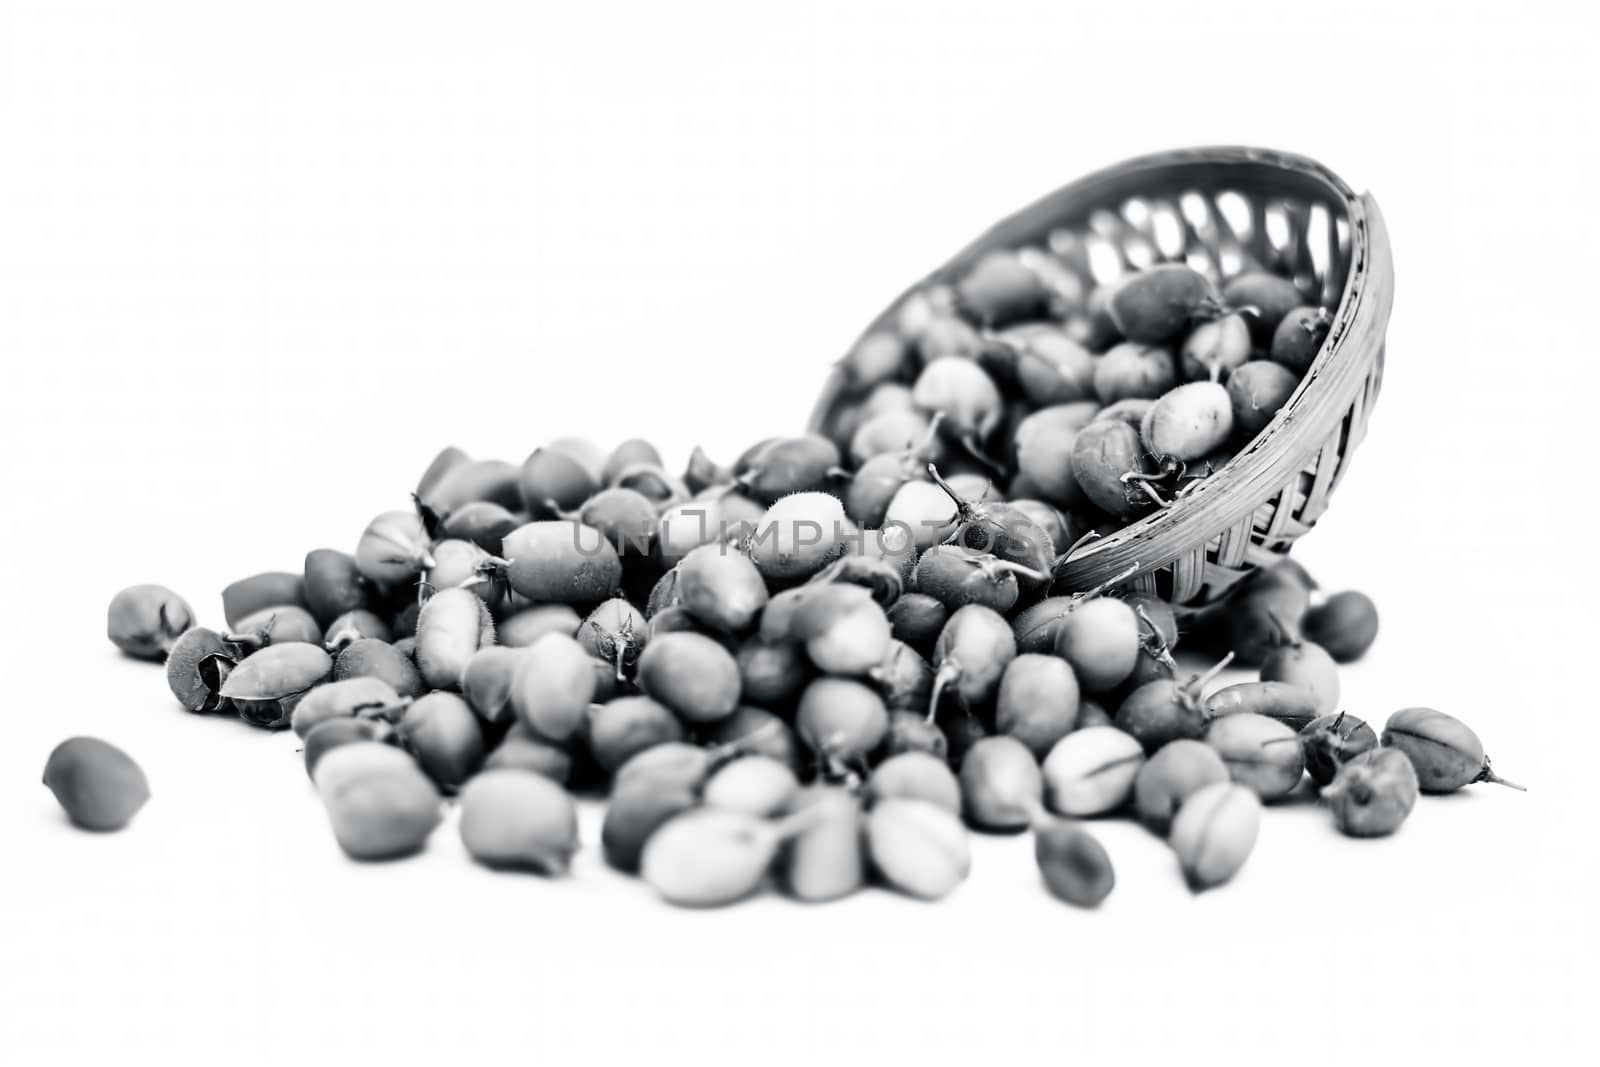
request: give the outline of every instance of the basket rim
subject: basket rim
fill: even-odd
[[[1202,481],[1190,493],[1108,535],[1081,546],[1058,572],[1058,581],[1067,588],[1089,588],[1137,565],[1140,574],[1155,570],[1194,550],[1199,530],[1206,531],[1200,547],[1253,512],[1316,454],[1349,407],[1378,357],[1393,300],[1393,259],[1381,213],[1371,193],[1358,194],[1331,169],[1311,158],[1276,149],[1233,145],[1174,149],[1138,156],[1100,169],[1056,189],[1004,217],[889,304],[861,336],[881,327],[908,295],[963,263],[1011,239],[1023,220],[1055,209],[1065,215],[1069,205],[1092,204],[1095,197],[1151,173],[1186,167],[1273,168],[1312,181],[1343,208],[1350,232],[1350,264],[1330,328],[1309,370],[1274,419],[1217,472]],[[808,425],[821,430],[848,383],[837,364],[830,371]]]

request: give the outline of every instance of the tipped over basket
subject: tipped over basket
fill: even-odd
[[[1300,385],[1264,430],[1191,491],[1114,533],[1082,543],[1060,566],[1059,585],[1071,590],[1091,588],[1138,566],[1125,586],[1195,608],[1214,603],[1256,568],[1275,562],[1322,516],[1362,437],[1382,380],[1385,332],[1393,300],[1393,266],[1387,234],[1376,202],[1313,160],[1282,152],[1244,147],[1217,147],[1164,152],[1124,162],[1067,185],[1000,222],[894,303],[865,332],[892,328],[905,297],[957,280],[987,252],[1028,247],[1048,250],[1053,266],[1076,276],[1059,278],[1067,290],[1083,290],[1161,261],[1184,262],[1218,282],[1244,270],[1265,269],[1292,279],[1308,303],[1332,309],[1332,326]],[[812,429],[846,443],[850,413],[860,395],[842,368],[834,368],[811,419]],[[901,372],[908,381],[916,375],[914,352]]]

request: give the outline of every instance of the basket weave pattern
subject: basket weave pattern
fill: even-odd
[[[1323,515],[1364,433],[1382,381],[1385,330],[1393,298],[1393,265],[1383,220],[1371,195],[1357,195],[1332,172],[1309,159],[1268,150],[1229,147],[1174,151],[1132,160],[1070,184],[997,224],[922,284],[954,281],[989,250],[1027,247],[1047,249],[1087,288],[1157,262],[1181,261],[1219,281],[1243,270],[1264,269],[1291,278],[1307,300],[1332,310],[1333,324],[1309,372],[1273,421],[1220,470],[1168,506],[1078,550],[1059,574],[1068,589],[1086,589],[1138,565],[1126,588],[1156,593],[1178,604],[1197,608],[1214,603],[1256,568],[1276,561]],[[812,427],[826,433],[846,396],[846,384],[837,373],[826,387]],[[891,323],[897,300],[871,328]]]

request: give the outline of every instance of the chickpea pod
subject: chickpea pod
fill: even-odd
[[[932,314],[914,337],[919,357],[924,366],[945,359],[975,361],[985,348],[982,334],[963,319],[947,311]]]
[[[1313,642],[1296,640],[1272,652],[1261,666],[1260,675],[1263,681],[1276,681],[1299,687],[1312,694],[1318,715],[1333,714],[1338,707],[1340,689],[1337,665],[1331,655]]]
[[[578,507],[601,488],[598,469],[565,450],[552,446],[535,449],[525,460],[520,470],[518,481],[521,503],[525,510],[537,516],[544,516]]]
[[[478,771],[485,757],[485,748],[481,725],[466,701],[454,693],[433,691],[411,703],[398,724],[398,734],[403,745],[412,752],[421,768],[443,791],[451,792],[458,788]]]
[[[394,737],[393,727],[388,723],[380,720],[350,717],[326,719],[318,723],[305,735],[303,757],[307,776],[314,781],[319,764],[328,753],[339,747],[360,742],[389,743]]]
[[[1008,611],[1016,603],[1019,593],[1018,566],[989,554],[954,545],[935,545],[922,553],[911,576],[915,591],[932,597],[952,611],[975,603],[999,612]],[[1048,574],[1039,570],[1025,573],[1037,580],[1048,580]]]
[[[1007,358],[1009,373],[1018,390],[1032,407],[1039,408],[1094,399],[1093,375],[1095,363],[1087,348],[1057,327],[1040,323],[1018,325],[997,336],[998,348]]]
[[[1022,511],[1005,502],[975,502],[940,475],[936,466],[929,464],[929,478],[950,497],[957,509],[954,525],[944,538],[944,546],[965,548],[968,552],[990,555],[1000,560],[1020,588],[1030,592],[1044,587],[1050,580],[1049,571],[1054,559],[1054,544],[1049,534]],[[993,491],[993,483],[985,478],[974,490],[974,496]]]
[[[698,619],[711,628],[732,633],[744,632],[753,624],[768,600],[768,592],[760,572],[748,556],[721,545],[704,545],[693,550],[680,562],[678,593],[685,608]]]
[[[1237,713],[1215,719],[1207,726],[1203,740],[1221,756],[1233,781],[1251,788],[1264,802],[1287,796],[1299,784],[1305,769],[1304,757],[1297,733],[1282,722],[1252,713]]]
[[[589,656],[610,666],[613,680],[620,681],[629,677],[650,637],[650,627],[644,615],[624,598],[611,598],[598,605],[584,621],[575,635],[579,644]]]
[[[788,495],[821,490],[826,487],[834,471],[840,467],[841,455],[833,442],[819,435],[808,434],[797,437],[778,438],[766,443],[738,467],[736,482],[745,492],[762,504],[769,505]]]
[[[487,756],[483,764],[483,770],[514,768],[542,775],[559,784],[565,785],[572,777],[573,758],[565,749],[535,736],[524,728],[516,725]]]
[[[924,593],[908,592],[899,597],[888,610],[891,632],[896,639],[914,648],[931,646],[949,619],[949,610],[937,599]]]
[[[1184,801],[1201,788],[1216,783],[1229,781],[1228,769],[1216,750],[1198,740],[1178,739],[1160,748],[1140,767],[1134,782],[1135,806],[1141,819],[1152,828],[1164,833]]]
[[[1329,803],[1337,828],[1347,836],[1358,837],[1386,836],[1396,831],[1412,810],[1419,794],[1418,776],[1410,759],[1404,752],[1393,748],[1376,748],[1368,751],[1343,764],[1330,785],[1323,790],[1323,798]]]
[[[848,521],[839,498],[823,492],[802,492],[783,497],[769,507],[748,539],[747,551],[759,572],[768,582],[789,582],[809,577],[837,558],[844,551],[843,534]]]
[[[927,900],[938,900],[953,891],[970,873],[971,859],[968,835],[958,818],[936,804],[909,798],[891,798],[876,803],[865,818],[865,843],[873,869],[892,887],[908,895]]]
[[[1073,730],[1078,717],[1081,697],[1077,680],[1070,665],[1057,656],[1023,652],[1009,663],[1002,676],[996,699],[995,727],[1000,733],[1014,738],[1026,747],[1036,760],[1043,759],[1057,742]]]
[[[163,661],[183,633],[195,624],[193,611],[182,598],[163,586],[147,584],[132,586],[119,592],[111,601],[107,616],[107,636],[125,654],[135,658]]]
[[[169,687],[181,705],[190,712],[209,713],[224,710],[226,703],[219,690],[237,661],[216,631],[194,625],[184,632],[173,645],[166,660],[165,670]]]
[[[503,539],[520,524],[514,513],[507,508],[489,501],[474,501],[450,512],[442,521],[441,532],[444,537],[474,544],[490,555],[498,556],[503,552]],[[308,597],[310,576],[308,571]]]
[[[852,605],[835,619],[804,640],[808,657],[819,670],[834,675],[857,676],[868,674],[880,664],[891,648],[892,630],[883,609],[871,597]]]
[[[1189,332],[1183,343],[1180,354],[1184,378],[1189,381],[1201,380],[1219,382],[1226,380],[1232,373],[1249,360],[1251,353],[1251,335],[1246,313],[1236,311],[1197,325]]]
[[[889,728],[881,750],[888,757],[909,752],[927,753],[945,762],[949,755],[949,745],[946,735],[939,726],[927,721],[925,711],[919,710],[890,710]]]
[[[875,801],[896,797],[919,799],[937,805],[958,816],[962,813],[962,785],[943,758],[924,751],[911,750],[893,755],[874,767],[867,784],[868,795]]]
[[[1181,385],[1162,395],[1149,410],[1142,423],[1141,436],[1148,450],[1158,456],[1168,456],[1186,462],[1200,459],[1220,446],[1227,440],[1233,428],[1233,409],[1227,390],[1217,382],[1203,381]]]
[[[330,719],[351,718],[361,714],[370,719],[376,718],[387,719],[398,718],[407,704],[387,683],[378,678],[367,676],[325,683],[312,690],[294,707],[289,723],[298,737],[305,738],[317,726]]]
[[[1144,449],[1137,429],[1121,421],[1099,420],[1084,428],[1075,439],[1071,454],[1071,470],[1076,482],[1091,502],[1111,516],[1126,521],[1134,519],[1150,510],[1154,502],[1141,486],[1155,474]]]
[[[471,456],[457,446],[447,446],[438,452],[420,477],[414,492],[420,497],[431,491],[447,473],[456,467],[469,461]]]
[[[890,380],[898,373],[908,354],[906,341],[894,330],[876,330],[862,337],[840,361],[838,365],[857,387],[877,384]]]
[[[1324,308],[1303,306],[1289,312],[1275,329],[1269,349],[1271,359],[1287,368],[1298,376],[1303,376],[1309,371],[1317,356],[1332,324],[1332,315]]]
[[[739,703],[741,684],[739,666],[733,655],[711,638],[691,632],[667,633],[652,639],[639,659],[638,682],[647,694],[671,709],[686,722],[693,724],[711,723],[733,714]]]
[[[944,356],[926,363],[913,388],[913,399],[917,408],[930,414],[943,416],[942,429],[961,442],[968,452],[982,455],[981,444],[999,427],[1005,402],[993,381],[974,360],[957,356]]]
[[[678,742],[686,739],[682,725],[670,709],[647,696],[629,694],[589,708],[586,738],[590,753],[603,770],[613,773],[640,752],[666,742]]]
[[[478,651],[495,643],[494,624],[487,607],[480,598],[469,590],[455,588],[442,590],[429,598],[419,614],[416,638],[416,662],[424,681],[433,689],[459,690],[466,665]]]
[[[265,572],[234,581],[224,588],[222,595],[224,617],[229,627],[237,627],[241,620],[265,608],[288,605],[307,607],[303,575],[287,572]],[[411,512],[398,512],[394,514],[416,519]]]
[[[374,677],[382,680],[402,697],[419,697],[427,687],[416,665],[395,646],[378,639],[364,638],[352,642],[341,651],[334,662],[333,679],[337,681],[360,677]]]
[[[1108,405],[1130,400],[1155,400],[1177,387],[1180,381],[1177,360],[1170,350],[1160,345],[1125,342],[1116,346],[1095,362],[1093,382],[1096,394],[1102,403]]]
[[[977,741],[962,757],[960,777],[963,811],[969,824],[981,830],[1013,831],[1027,828],[1044,817],[1042,773],[1032,753],[1017,739],[997,734]]]
[[[866,676],[876,688],[890,711],[906,711],[921,714],[925,713],[934,683],[934,670],[919,652],[899,641],[891,640],[882,661],[867,672]]]
[[[1252,851],[1259,832],[1261,804],[1256,794],[1246,787],[1228,782],[1217,782],[1200,788],[1185,798],[1172,822],[1169,841],[1191,890],[1200,891],[1226,882],[1236,874]]]
[[[501,620],[497,627],[497,640],[500,645],[513,648],[527,647],[547,633],[559,633],[566,636],[575,636],[584,621],[571,606],[564,604],[541,604],[525,608]]]
[[[1207,721],[1229,715],[1242,713],[1261,715],[1278,721],[1297,731],[1301,730],[1318,717],[1318,697],[1309,688],[1280,681],[1242,682],[1220,689],[1205,699],[1204,710]]]
[[[570,520],[558,519],[532,522],[519,527],[505,537],[503,547],[506,560],[502,569],[512,589],[538,604],[560,603],[565,604],[597,602],[613,595],[620,586],[622,571],[621,560],[612,544],[594,527]]]
[[[1490,782],[1525,791],[1523,787],[1500,777],[1493,771],[1481,741],[1473,731],[1458,719],[1430,708],[1416,707],[1401,710],[1390,716],[1381,735],[1382,745],[1399,749],[1409,757],[1416,771],[1421,791],[1425,793],[1447,793],[1476,782]]]
[[[1239,312],[1249,326],[1252,340],[1257,346],[1265,348],[1269,345],[1277,327],[1289,313],[1303,304],[1303,299],[1294,283],[1288,279],[1266,271],[1250,271],[1235,276],[1222,285],[1221,296],[1226,306]]]
[[[909,532],[915,551],[921,552],[942,540],[943,532],[956,519],[957,511],[956,505],[944,491],[929,481],[914,480],[905,482],[892,498],[884,515],[883,523],[884,529],[899,528]]]
[[[1280,364],[1269,361],[1252,361],[1236,369],[1229,377],[1226,388],[1234,427],[1245,437],[1253,438],[1265,428],[1288,401],[1299,385],[1299,377]]]
[[[480,649],[469,658],[460,675],[460,689],[467,702],[483,721],[490,724],[511,721],[515,715],[511,702],[512,686],[516,670],[522,659],[520,649],[492,645]]]
[[[558,743],[566,741],[583,727],[595,692],[596,676],[593,661],[573,639],[559,634],[547,634],[526,649],[512,679],[510,701],[522,724],[539,736]]]
[[[79,736],[64,740],[52,750],[44,768],[42,783],[51,791],[73,825],[89,831],[108,832],[122,830],[149,799],[150,793],[144,772],[133,759],[120,749],[98,738]]]
[[[578,847],[577,815],[572,799],[561,786],[536,773],[506,767],[477,774],[462,790],[458,802],[460,810],[459,831],[467,852],[478,862],[496,869],[523,869],[554,876],[565,874]]]
[[[743,755],[726,762],[709,777],[702,790],[702,799],[710,807],[770,819],[786,810],[800,787],[794,772],[785,762],[760,755]]]
[[[1148,754],[1154,754],[1171,742],[1181,739],[1199,739],[1205,731],[1208,718],[1201,696],[1204,687],[1227,666],[1232,657],[1226,657],[1206,673],[1193,675],[1185,684],[1170,680],[1155,680],[1141,686],[1126,697],[1114,717],[1117,727],[1139,740]]]
[[[1320,717],[1307,723],[1300,731],[1307,772],[1320,787],[1331,783],[1344,763],[1378,746],[1379,738],[1369,725],[1357,717],[1341,712],[1336,715]]]
[[[1106,692],[1125,681],[1135,668],[1141,644],[1139,620],[1132,608],[1121,600],[1099,597],[1085,600],[1073,607],[1056,629],[1055,652],[1070,664],[1078,681],[1086,691],[1093,693]]]
[[[308,692],[330,678],[333,672],[333,661],[324,650],[315,645],[297,642],[266,647],[241,661],[230,671],[218,692],[237,709],[241,718],[253,725],[269,729],[288,728],[294,708]]]
[[[366,579],[381,586],[402,586],[412,582],[434,563],[430,550],[431,540],[420,516],[414,511],[395,510],[383,513],[372,520],[359,539],[354,556],[357,568]]]
[[[956,303],[967,315],[990,328],[1039,315],[1047,304],[1048,292],[1038,275],[1028,267],[1016,252],[997,249],[982,256],[954,286]]]
[[[1115,876],[1109,857],[1097,839],[1086,830],[1067,821],[1050,820],[1034,828],[1035,859],[1047,888],[1057,898],[1080,907],[1094,908],[1104,901],[1115,886]]]
[[[817,816],[804,811],[777,823],[737,812],[707,807],[681,813],[664,822],[650,837],[643,850],[639,874],[669,903],[690,907],[712,907],[729,905],[753,893],[767,877],[785,840],[795,834]]]
[[[741,682],[741,697],[760,707],[782,706],[798,695],[812,676],[813,671],[800,645],[786,641],[770,642],[756,635],[742,643],[736,656]]]
[[[712,752],[762,756],[782,763],[798,775],[806,763],[798,736],[790,724],[765,708],[743,705],[733,715],[703,727],[698,731],[703,742],[714,747]]]
[[[810,682],[800,699],[795,721],[796,729],[803,743],[825,761],[840,761],[846,763],[862,760],[884,740],[888,729],[888,711],[879,695],[861,682],[842,678],[822,677]]]
[[[1321,604],[1311,607],[1304,617],[1302,629],[1306,639],[1322,647],[1339,663],[1350,663],[1362,657],[1375,641],[1378,630],[1378,613],[1370,597],[1356,591],[1345,591],[1334,594]]]
[[[968,605],[954,611],[935,645],[934,660],[936,671],[926,720],[931,723],[935,720],[943,694],[952,688],[962,705],[968,709],[982,704],[994,693],[1007,666],[1016,655],[1015,639],[1005,619],[992,609],[979,605]]]
[[[1221,309],[1221,299],[1211,280],[1186,265],[1162,262],[1125,278],[1110,293],[1107,308],[1111,319],[1122,336],[1134,341],[1156,343],[1173,339],[1198,321],[1205,321],[1215,317]]]
[[[1087,816],[1104,814],[1122,806],[1132,794],[1134,781],[1144,761],[1143,748],[1135,738],[1111,726],[1091,726],[1077,729],[1056,743],[1041,765],[1047,807],[1059,814],[1071,816]]]
[[[379,742],[356,742],[335,748],[320,760],[315,781],[339,846],[353,859],[370,861],[400,858],[418,852],[441,820],[440,795],[431,781],[403,753]],[[376,759],[371,751],[394,754]]]
[[[332,549],[317,549],[307,553],[304,560],[301,593],[307,607],[318,623],[325,627],[344,614],[370,606],[371,590],[351,554]]]
[[[792,897],[807,902],[822,902],[842,898],[857,890],[865,883],[866,869],[863,845],[862,809],[859,799],[847,789],[838,786],[814,785],[800,790],[791,801],[789,810],[794,813],[809,812],[806,825],[785,842],[780,852],[776,872],[781,885]]]
[[[1029,415],[1018,424],[1013,435],[1013,448],[1018,475],[1026,478],[1031,490],[1058,507],[1076,508],[1088,499],[1074,472],[1071,461],[1079,435],[1093,420],[1094,406],[1074,403],[1042,408]]]
[[[394,636],[391,626],[371,610],[357,608],[343,613],[330,622],[323,635],[324,648],[331,654],[336,655],[355,641],[365,638],[372,638],[385,643],[393,642]]]

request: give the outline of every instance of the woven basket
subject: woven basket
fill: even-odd
[[[1322,516],[1361,439],[1381,385],[1385,331],[1393,300],[1393,263],[1382,215],[1370,194],[1357,195],[1338,176],[1312,160],[1282,152],[1244,147],[1218,147],[1164,152],[1124,162],[1067,185],[1000,222],[909,293],[931,282],[952,282],[986,252],[1026,245],[1051,249],[1090,286],[1157,261],[1183,261],[1217,280],[1254,267],[1290,276],[1310,303],[1334,308],[1332,325],[1311,369],[1268,427],[1193,491],[1110,536],[1087,543],[1064,564],[1059,583],[1067,589],[1087,589],[1138,565],[1126,588],[1156,593],[1178,604],[1199,608],[1216,602],[1252,571],[1281,557]],[[835,369],[810,420],[813,431],[831,433],[849,392],[846,377]],[[889,324],[899,299],[868,330]]]

